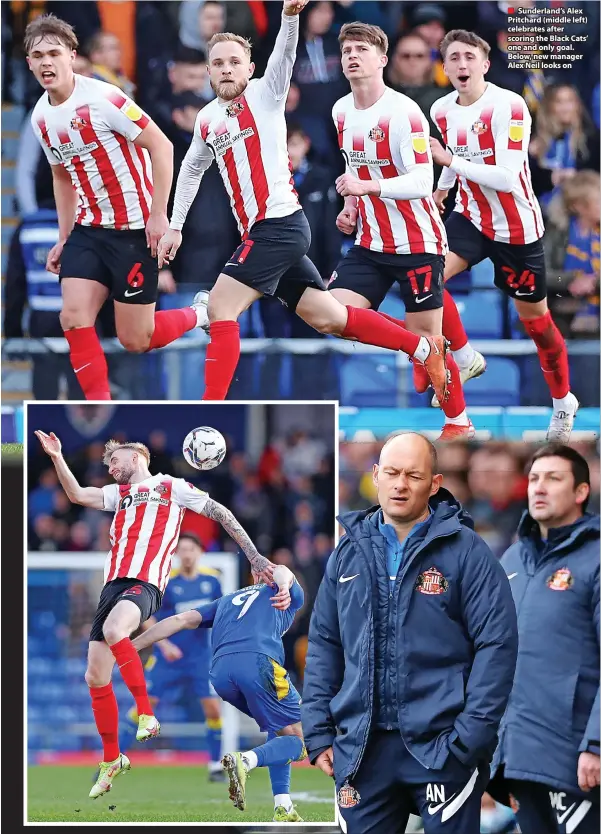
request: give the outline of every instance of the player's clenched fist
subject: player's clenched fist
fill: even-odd
[[[146,237],[148,249],[150,248],[152,257],[156,257],[158,244],[169,228],[169,222],[166,213],[158,212],[153,214],[152,211],[146,225]]]
[[[436,189],[433,194],[433,200],[441,215],[444,213],[445,207],[445,202],[448,195],[448,191],[439,189]]]
[[[433,159],[433,161],[437,164],[448,167],[452,161],[452,154],[442,146],[442,145],[437,139],[430,137],[429,141]]]
[[[356,206],[345,206],[343,210],[338,214],[336,221],[336,226],[342,233],[351,235],[354,231],[356,226],[358,213]]]
[[[58,275],[60,271],[60,260],[65,243],[65,241],[59,241],[49,251],[46,264],[46,270],[54,274]]]
[[[180,230],[168,229],[166,233],[160,239],[157,252],[158,256],[158,265],[160,269],[166,263],[170,263],[174,258],[182,242],[182,234]]]
[[[374,183],[372,181],[360,180],[351,174],[346,173],[337,178],[336,183],[336,189],[339,194],[344,197],[351,196],[359,197],[364,196],[372,192],[372,187]]]
[[[52,431],[49,435],[38,429],[35,433],[36,437],[39,439],[44,450],[51,458],[58,458],[61,454],[61,443],[57,436]]]
[[[582,752],[579,757],[578,764],[578,784],[582,791],[588,792],[596,787],[600,784],[601,773],[600,768],[600,756],[590,752]]]
[[[297,15],[304,9],[307,4],[308,0],[296,0],[293,2],[285,2],[283,8],[284,14],[290,16]]]

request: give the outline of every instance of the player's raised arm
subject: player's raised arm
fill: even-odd
[[[82,487],[69,468],[62,454],[60,441],[54,433],[47,434],[38,429],[35,434],[38,438],[44,450],[51,459],[54,465],[60,482],[67,496],[71,502],[95,509],[105,509],[104,493],[102,489],[93,487]]]
[[[487,145],[484,149],[488,154],[485,165],[478,164],[452,154],[435,139],[429,139],[434,161],[478,184],[503,193],[510,193],[515,188],[527,157],[532,121],[527,107],[522,98],[516,95],[513,100],[500,102],[494,108],[490,122],[486,127]]]
[[[202,616],[199,611],[194,609],[172,616],[160,621],[149,628],[132,641],[134,647],[138,652],[185,629],[191,629],[198,628],[202,621]]]
[[[250,563],[253,572],[262,581],[268,584],[273,583],[273,573],[275,565],[259,553],[248,535],[231,511],[217,502],[209,498],[206,502],[201,512],[205,516],[219,522],[223,528],[239,546],[243,551]]]
[[[210,166],[214,158],[212,151],[204,140],[203,133],[202,111],[200,111],[195,122],[192,141],[182,163],[178,174],[171,218],[168,229],[161,239],[158,248],[159,268],[173,260],[181,244],[182,238],[181,232],[189,210],[197,194],[203,174]]]
[[[281,100],[287,95],[294,65],[299,37],[299,26],[298,15],[307,4],[307,0],[297,0],[297,2],[284,2],[281,26],[279,31],[263,77],[270,92],[277,101]]]

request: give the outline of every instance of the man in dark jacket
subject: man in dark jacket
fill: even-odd
[[[310,627],[302,710],[305,739],[311,761],[335,779],[340,825],[348,834],[403,833],[411,810],[416,806],[423,819],[426,834],[479,834],[481,797],[488,778],[488,767],[497,743],[497,731],[511,690],[517,653],[517,622],[509,584],[501,567],[453,496],[441,486],[435,448],[422,435],[411,433],[395,436],[385,444],[373,474],[379,505],[341,517],[346,534],[330,558],[315,604]]]
[[[548,444],[534,455],[529,474],[529,509],[520,522],[517,540],[501,559],[509,580],[519,617],[519,651],[514,686],[500,732],[500,740],[493,767],[497,770],[491,791],[502,800],[502,787],[510,792],[517,802],[517,818],[523,834],[587,834],[599,831],[600,738],[599,665],[599,516],[585,512],[590,490],[589,468],[584,458],[573,449],[559,444]]]

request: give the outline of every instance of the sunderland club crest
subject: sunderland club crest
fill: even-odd
[[[432,567],[419,575],[416,582],[415,589],[426,595],[438,595],[446,592],[449,586],[448,581],[437,568]]]
[[[349,784],[345,782],[339,790],[337,797],[338,806],[341,808],[350,808],[355,806],[359,803],[361,798],[359,792]]]
[[[553,573],[548,579],[546,584],[551,589],[555,591],[565,591],[573,585],[574,581],[571,571],[567,568],[561,568]]]
[[[471,132],[477,135],[480,135],[486,132],[488,128],[486,124],[482,120],[478,119],[474,123],[471,127]]]
[[[377,143],[383,141],[385,138],[385,134],[382,128],[376,126],[370,130],[368,136],[370,140]]]
[[[70,123],[70,128],[73,130],[80,131],[88,125],[87,121],[83,119],[78,116],[72,119]]]
[[[230,118],[234,118],[240,115],[244,111],[244,106],[242,102],[238,100],[234,100],[228,105],[226,109],[226,115]]]

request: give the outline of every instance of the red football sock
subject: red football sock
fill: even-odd
[[[94,327],[65,330],[64,335],[69,345],[70,351],[70,360],[86,400],[111,400],[108,376],[108,366],[98,336]]]
[[[346,338],[354,339],[360,342],[390,349],[396,351],[400,350],[411,356],[415,353],[419,344],[420,336],[409,331],[389,317],[370,309],[358,308],[347,306],[348,318],[347,323],[342,335]]]
[[[90,693],[92,700],[92,708],[97,729],[103,743],[103,761],[111,762],[118,758],[120,752],[118,738],[119,722],[117,701],[111,683],[101,687],[90,687]]]
[[[543,374],[553,398],[558,399],[565,397],[570,389],[568,356],[565,342],[553,320],[549,310],[543,316],[533,319],[520,319],[527,333],[536,344]]]
[[[141,659],[130,638],[125,638],[110,647],[117,663],[124,681],[135,700],[138,715],[154,715],[148,696],[146,683]]]
[[[197,319],[195,311],[189,307],[162,311],[155,313],[154,323],[155,327],[148,350],[164,347],[179,338],[186,332],[196,327]]]
[[[447,351],[446,363],[450,378],[448,386],[448,399],[440,405],[446,417],[453,418],[458,416],[465,410],[466,406],[463,390],[461,382],[459,369],[451,353]]]
[[[210,342],[207,348],[205,362],[205,392],[201,400],[224,400],[226,396],[234,375],[240,357],[240,346],[239,325],[237,321],[226,320],[210,323]]]
[[[449,343],[451,350],[458,350],[463,347],[469,342],[455,302],[451,294],[445,289],[443,293],[443,334]]]
[[[405,328],[406,326],[404,320],[400,320],[393,317],[381,311],[378,311],[379,315],[391,322],[397,325],[397,326]]]

